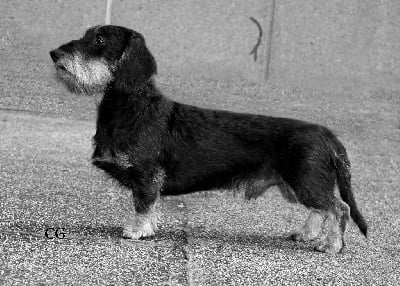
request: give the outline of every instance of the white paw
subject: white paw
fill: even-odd
[[[341,240],[340,239],[330,240],[331,239],[324,238],[316,243],[314,248],[317,252],[318,251],[331,254],[335,254],[339,253],[343,250],[344,246]]]
[[[300,228],[293,231],[288,234],[289,239],[293,240],[294,241],[308,241],[316,239],[318,237],[318,233],[314,233],[310,231],[308,231],[303,228]]]
[[[123,238],[129,239],[133,239],[137,240],[141,238],[150,237],[154,236],[155,232],[151,223],[147,222],[139,226],[135,226],[129,225],[125,226],[123,232]]]
[[[157,216],[154,212],[150,212],[146,214],[138,214],[134,217],[132,222],[124,227],[123,234],[123,238],[134,239],[138,239],[147,237],[151,237],[155,235],[155,231],[157,228]]]

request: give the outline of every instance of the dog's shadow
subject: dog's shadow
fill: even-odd
[[[275,250],[284,249],[291,251],[311,251],[313,246],[309,243],[295,242],[284,235],[267,235],[260,233],[234,233],[222,230],[206,230],[200,227],[188,228],[171,228],[161,227],[156,233],[155,237],[145,238],[139,241],[155,245],[184,245],[188,243],[205,244],[210,244],[215,247],[219,251],[236,247],[243,248],[255,248]],[[49,240],[46,236],[46,230],[50,230],[51,241],[67,242],[73,240],[109,240],[118,243],[122,241],[135,243],[136,241],[122,238],[123,230],[121,226],[102,224],[93,225],[83,224],[55,225],[57,224],[37,224],[33,222],[28,223],[22,222],[16,222],[12,230],[6,231],[5,234],[11,236],[15,234],[22,240],[29,240],[33,237]],[[64,237],[56,239],[55,232],[58,229],[62,229]]]
[[[71,238],[98,238],[115,240],[122,237],[123,229],[122,227],[109,225],[75,225],[70,227],[66,226],[66,230]]]
[[[238,247],[241,248],[254,248],[268,250],[278,250],[285,249],[291,251],[310,251],[314,248],[311,243],[296,242],[292,240],[286,235],[267,235],[260,233],[232,233],[221,230],[203,231],[198,232],[191,230],[191,238],[202,243],[209,241],[217,246],[217,250],[221,251],[224,249],[229,249]]]
[[[234,233],[223,230],[206,230],[203,228],[167,228],[162,226],[156,232],[155,237],[144,238],[139,241],[145,244],[154,245],[176,245],[184,245],[189,243],[204,244],[210,244],[216,247],[219,251],[237,246],[240,248],[254,248],[275,250],[284,249],[291,251],[311,251],[313,248],[310,243],[305,243],[292,241],[286,235],[267,235],[260,233]],[[105,225],[75,225],[71,227],[66,226],[67,236],[71,239],[90,239],[88,240],[104,239],[119,242],[123,242],[137,244],[138,241],[122,238],[123,227],[119,226]]]

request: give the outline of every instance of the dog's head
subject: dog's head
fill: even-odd
[[[110,86],[122,92],[130,92],[148,82],[153,74],[157,72],[156,64],[154,58],[146,46],[144,38],[141,34],[130,29],[118,26],[106,25],[108,26],[98,26],[88,29],[85,34],[81,39],[71,41],[50,52],[50,55],[54,63],[58,76],[66,85],[71,90],[75,92],[83,92],[89,94],[99,92]]]

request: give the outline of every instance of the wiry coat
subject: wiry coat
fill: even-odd
[[[93,164],[102,169],[123,185],[131,189],[135,198],[137,213],[144,213],[153,205],[159,195],[176,195],[219,188],[244,187],[247,198],[258,197],[270,186],[277,185],[289,201],[299,202],[309,208],[320,211],[333,212],[338,218],[340,226],[345,229],[346,220],[346,209],[334,195],[334,187],[338,186],[342,198],[350,207],[350,215],[365,235],[368,227],[357,208],[351,189],[349,162],[345,149],[332,132],[323,126],[292,119],[271,117],[260,115],[235,113],[227,111],[205,109],[172,101],[162,95],[153,82],[152,75],[156,73],[156,62],[146,46],[142,35],[126,28],[114,26],[104,26],[90,29],[83,39],[66,44],[59,49],[64,52],[84,47],[81,51],[88,58],[96,58],[106,62],[112,76],[104,87],[104,96],[98,108],[97,129],[94,138]],[[92,47],[88,43],[96,43],[100,36],[108,44]],[[88,82],[82,86],[90,86],[95,83]]]

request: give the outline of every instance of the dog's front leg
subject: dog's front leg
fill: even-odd
[[[154,236],[157,225],[157,220],[158,218],[156,210],[164,180],[165,175],[163,171],[159,170],[156,170],[147,184],[136,184],[135,188],[132,191],[136,214],[125,226],[123,232],[123,238],[137,239]]]
[[[158,196],[157,199],[145,209],[140,208],[140,212],[136,206],[138,199],[134,197],[135,205],[136,215],[130,219],[130,221],[124,226],[123,233],[123,238],[133,239],[137,239],[154,236],[155,232],[157,228],[157,217],[156,208],[158,200]]]

